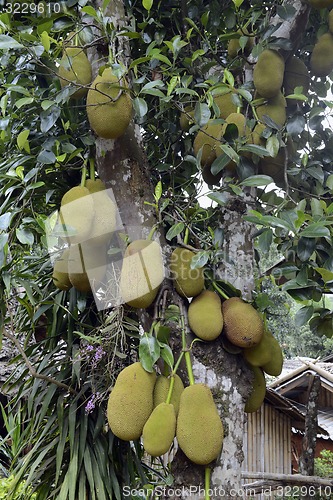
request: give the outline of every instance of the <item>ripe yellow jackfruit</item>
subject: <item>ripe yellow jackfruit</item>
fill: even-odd
[[[237,56],[239,52],[244,52],[244,54],[249,54],[251,51],[254,44],[254,38],[250,36],[248,38],[245,45],[244,49],[240,50],[240,43],[239,39],[241,36],[245,36],[250,35],[249,34],[246,28],[237,31],[238,34],[239,32],[239,37],[237,38],[230,39],[228,43],[227,48],[228,56],[233,59]]]
[[[194,122],[194,109],[190,106],[186,106],[184,110],[186,112],[182,112],[180,116],[180,126],[181,130],[185,131],[189,131]]]
[[[243,350],[242,353],[245,359],[250,365],[255,366],[261,367],[267,363],[271,360],[273,354],[272,349],[272,339],[271,341],[272,336],[266,329],[260,341],[257,345]]]
[[[61,290],[65,291],[69,290],[72,286],[69,278],[68,271],[68,264],[69,250],[67,247],[62,253],[60,257],[54,262],[52,279],[55,286]]]
[[[211,165],[217,156],[216,151],[220,142],[221,137],[222,125],[213,123],[213,120],[209,120],[209,122],[197,134],[194,140],[193,147],[196,157],[202,147],[201,166]]]
[[[107,417],[110,428],[114,435],[123,440],[128,441],[138,439],[141,435],[145,424],[153,410],[153,390],[156,378],[155,372],[150,373],[146,372],[139,361],[122,370],[118,376],[115,384],[109,396],[107,408]]]
[[[221,301],[219,297],[215,292],[208,290],[204,290],[191,302],[188,311],[188,319],[190,328],[196,336],[205,341],[211,341],[216,339],[221,334],[223,326],[222,307]]]
[[[310,3],[311,7],[318,9],[327,8],[333,6],[333,0],[309,0],[309,5]]]
[[[91,65],[83,49],[79,47],[66,47],[64,51],[60,64],[58,73],[60,80],[61,87],[65,87],[74,83],[85,86],[87,87],[78,87],[78,90],[70,97],[77,99],[83,97],[87,94],[88,90],[87,86],[90,85],[92,78],[92,74]]]
[[[263,320],[257,310],[250,304],[237,297],[233,297],[223,302],[222,307],[222,311],[224,323],[224,332],[229,341],[239,347],[248,348],[258,344],[263,336],[264,330]]]
[[[147,453],[154,457],[160,456],[166,453],[169,449],[175,437],[176,429],[176,417],[174,405],[163,402],[155,407],[144,426],[142,434],[143,446]]]
[[[207,465],[218,457],[222,448],[224,434],[223,427],[211,391],[207,385],[203,384],[195,384],[185,388],[181,396],[179,413],[177,420],[176,436],[180,447],[185,454],[192,462],[202,465]]]
[[[168,394],[170,386],[170,381],[171,377],[167,377],[163,375],[159,375],[156,380],[153,396],[153,402],[154,408],[161,403],[166,401]],[[174,377],[174,384],[171,398],[170,403],[174,406],[176,415],[178,415],[180,399],[182,393],[184,389],[184,385],[179,375],[175,374]]]
[[[326,77],[332,72],[333,68],[333,35],[329,32],[324,34],[320,37],[315,45],[310,58],[310,67],[312,72],[315,76],[322,77]]]
[[[254,376],[254,379],[252,385],[252,389],[248,398],[245,404],[244,412],[249,413],[254,412],[258,410],[262,404],[264,400],[266,392],[266,383],[263,371],[260,367],[250,366]]]
[[[59,220],[63,227],[65,235],[65,239],[72,244],[75,243],[79,243],[85,240],[89,237],[95,213],[93,199],[87,187],[77,186],[66,192],[61,201],[61,207],[59,213]]]
[[[159,288],[164,278],[164,269],[160,245],[156,241],[142,240],[136,240],[128,245],[125,252],[121,271],[120,282],[120,293],[123,301],[132,307],[137,308],[146,308],[150,306],[155,299]]]
[[[69,279],[73,286],[78,290],[82,292],[90,292],[92,289],[97,290],[101,285],[106,273],[107,252],[106,247],[102,245],[95,247],[83,243],[81,244],[71,245],[69,250],[68,267]]]
[[[236,113],[237,111],[237,105],[233,102],[232,98],[233,92],[227,92],[229,93],[214,96],[213,99],[215,103],[219,109],[220,113],[218,118],[226,119],[231,113]]]
[[[270,49],[266,49],[259,55],[258,60],[254,67],[253,76],[253,82],[258,93],[265,98],[271,98],[278,94],[281,88],[283,81],[285,66],[283,57],[276,51]]]
[[[282,127],[286,120],[286,108],[287,104],[285,98],[281,92],[278,92],[276,96],[272,98],[267,100],[264,104],[256,107],[257,117],[258,115],[259,120],[264,121],[264,115],[269,116],[274,122]],[[260,99],[263,96],[257,95],[256,98]]]
[[[307,95],[309,88],[310,80],[309,73],[307,67],[301,59],[296,56],[292,56],[287,59],[285,66],[285,70],[283,84],[285,95],[293,94],[296,87],[303,87],[302,95]],[[292,99],[288,99],[287,102],[288,105],[292,104],[296,104],[301,101],[299,101]]]
[[[268,374],[274,376],[279,376],[281,373],[283,365],[283,354],[282,349],[279,343],[276,338],[272,334],[271,339],[271,348],[272,356],[270,360],[266,363],[262,365],[263,370]]]
[[[182,297],[193,297],[199,294],[204,289],[204,272],[202,268],[191,269],[191,261],[195,254],[191,250],[178,247],[172,253],[170,259],[170,269],[171,277],[174,281],[176,290]]]
[[[104,70],[102,76],[98,75],[91,85],[87,95],[87,115],[91,127],[98,136],[108,139],[115,139],[123,135],[127,128],[132,117],[132,103],[129,93],[126,89],[120,88],[125,86],[124,82],[119,80],[112,72],[111,67]]]

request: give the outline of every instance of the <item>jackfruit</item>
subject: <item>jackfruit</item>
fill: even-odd
[[[226,119],[230,114],[238,112],[237,111],[237,105],[233,102],[232,98],[233,92],[227,92],[229,93],[214,96],[213,99],[218,108],[220,113],[218,118]]]
[[[117,212],[115,204],[108,195],[107,190],[100,190],[92,193],[92,196],[94,204],[94,210],[95,214],[90,234],[86,242],[87,243],[95,246],[108,244],[117,226]],[[95,189],[99,187],[95,184]]]
[[[258,60],[254,67],[253,78],[254,85],[258,93],[265,98],[271,98],[278,94],[281,88],[283,81],[285,66],[284,59],[276,50],[266,49],[259,55]]]
[[[291,160],[294,154],[294,145],[292,140],[288,136],[286,146],[281,147],[275,157],[268,156],[260,159],[259,164],[259,173],[271,176],[273,179],[276,185],[282,188],[285,187],[285,166],[287,167]]]
[[[140,362],[136,362],[123,369],[118,376],[115,384],[109,396],[107,408],[107,417],[110,428],[114,435],[123,440],[128,441],[140,438],[144,426],[153,410],[153,390],[156,378],[155,372],[149,373],[145,371]]]
[[[184,109],[185,112],[181,112],[180,119],[180,126],[181,130],[185,131],[189,131],[194,122],[194,110],[192,106],[186,106]]]
[[[61,87],[63,88],[74,83],[86,87],[78,87],[77,91],[71,95],[71,98],[77,99],[85,96],[88,91],[88,85],[90,85],[92,78],[92,72],[91,65],[83,49],[79,47],[66,47],[64,50],[60,64],[58,73],[60,80]]]
[[[310,3],[311,7],[318,9],[327,8],[333,6],[333,0],[309,0],[309,5]]]
[[[192,462],[202,465],[207,465],[218,457],[222,448],[224,434],[223,427],[211,391],[207,385],[203,384],[194,384],[185,388],[181,396],[179,412],[177,420],[176,436],[178,441],[179,446],[185,454]]]
[[[176,429],[176,417],[174,405],[163,402],[155,407],[144,426],[142,434],[143,446],[147,453],[154,457],[160,456],[166,453],[169,449],[175,437]]]
[[[257,123],[252,131],[251,138],[252,138],[251,143],[255,145],[265,146],[266,140],[262,135],[266,127],[265,125],[261,123]]]
[[[266,383],[264,373],[260,367],[250,366],[253,373],[254,377],[252,384],[252,389],[248,398],[245,404],[244,412],[251,413],[257,411],[263,403],[266,393]]]
[[[263,321],[260,315],[254,307],[250,304],[245,302],[238,297],[232,297],[223,302],[222,306],[222,310],[224,325],[224,332],[229,341],[239,347],[248,348],[258,344],[263,336],[264,330],[264,326]]]
[[[221,308],[222,306],[220,298],[215,292],[208,290],[204,290],[191,302],[188,311],[188,317],[189,325],[194,334],[201,339],[207,341],[211,341],[216,339],[221,334],[223,326],[223,320]]]
[[[101,179],[87,179],[85,185],[85,186],[89,191],[92,194],[98,192],[103,191],[107,188]]]
[[[286,100],[280,90],[275,97],[268,99],[266,103],[262,105],[256,107],[256,112],[259,120],[264,121],[264,115],[269,116],[276,124],[281,126],[281,127],[285,124],[287,116],[286,113],[286,107],[287,105]],[[256,95],[256,99],[263,98],[259,95]]]
[[[93,199],[87,187],[77,186],[66,192],[61,201],[61,207],[59,213],[59,220],[63,227],[65,234],[65,239],[72,244],[81,242],[88,238],[90,233],[95,213]]]
[[[250,365],[260,367],[264,365],[270,361],[272,357],[272,342],[271,340],[272,336],[266,329],[259,343],[253,347],[247,348],[242,351],[243,356]]]
[[[332,72],[333,68],[333,34],[328,32],[322,35],[318,40],[313,49],[310,59],[310,68],[312,72],[315,76],[322,77],[326,77]]]
[[[211,165],[216,158],[216,150],[220,142],[221,137],[222,125],[213,123],[213,120],[209,120],[207,124],[197,134],[194,140],[193,147],[195,156],[197,156],[202,147],[201,166]]]
[[[223,124],[222,129],[222,136],[225,136],[227,129],[228,125],[234,124],[237,128],[238,134],[239,137],[243,137],[248,138],[250,135],[250,129],[247,124],[245,116],[241,113],[232,113],[225,119],[226,123]]]
[[[160,246],[156,241],[144,240],[135,240],[127,246],[123,260],[120,278],[120,293],[123,301],[133,308],[146,308],[150,306],[155,299],[161,284],[164,278],[164,269]]]
[[[83,244],[71,245],[69,250],[68,267],[69,279],[73,286],[78,290],[82,292],[90,292],[92,288],[96,290],[101,286],[104,277],[106,273],[107,251],[105,246],[101,245],[99,247],[95,247],[81,243]]]
[[[275,337],[271,334],[271,348],[272,356],[270,360],[266,363],[262,365],[263,370],[269,375],[275,376],[279,376],[282,372],[283,360],[283,354],[282,349],[279,343]]]
[[[127,128],[132,117],[132,104],[129,92],[125,89],[119,87],[124,87],[125,83],[119,80],[112,72],[111,68],[108,68],[103,71],[102,76],[98,75],[92,84],[87,95],[87,115],[91,127],[98,136],[108,139],[115,139],[123,135]]]
[[[161,403],[166,401],[168,394],[170,386],[171,377],[167,377],[163,375],[159,375],[156,380],[153,396],[153,402],[154,408],[158,406]],[[170,402],[174,407],[176,415],[178,415],[180,399],[180,397],[184,389],[184,384],[178,374],[174,374],[174,384],[171,398]]]
[[[285,95],[294,94],[294,88],[303,86],[302,94],[307,95],[309,88],[310,80],[309,73],[307,67],[301,59],[295,56],[290,56],[287,60],[285,64],[285,70],[283,84]],[[287,104],[290,105],[297,104],[298,101],[294,99],[287,99]]]
[[[202,168],[201,172],[203,180],[209,185],[219,185],[223,175],[222,171],[217,174],[212,174],[211,169],[211,165],[206,165]]]
[[[52,278],[55,286],[61,290],[65,291],[69,290],[72,286],[69,278],[68,271],[68,264],[69,250],[67,247],[62,253],[60,257],[54,262]]]
[[[172,253],[170,259],[170,269],[171,277],[174,281],[176,290],[182,297],[193,297],[199,294],[204,289],[204,272],[203,268],[199,268],[191,269],[191,262],[195,254],[191,250],[178,247]]]
[[[240,51],[240,42],[239,38],[242,37],[249,35],[249,34],[246,28],[242,29],[239,29],[237,32],[240,36],[236,38],[230,39],[228,42],[227,48],[228,56],[233,59],[237,56],[239,51]],[[244,49],[242,49],[242,52],[246,55],[250,53],[254,44],[254,38],[250,36],[248,36]]]

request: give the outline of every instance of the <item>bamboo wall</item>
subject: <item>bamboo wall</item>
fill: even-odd
[[[292,458],[291,455],[291,422],[289,417],[283,413],[275,410],[273,406],[265,403],[257,412],[248,414],[247,422],[245,425],[243,446],[244,454],[243,471],[252,472],[265,472],[290,474]],[[256,500],[267,499],[267,494],[263,495],[259,494],[255,496]],[[247,480],[248,484],[253,480]]]

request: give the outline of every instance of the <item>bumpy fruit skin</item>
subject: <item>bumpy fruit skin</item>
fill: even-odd
[[[244,49],[240,50],[240,43],[239,38],[234,38],[229,40],[227,48],[228,56],[231,58],[235,58],[238,54],[239,51],[248,54],[250,53],[254,44],[254,38],[252,37],[248,37]],[[245,27],[243,30],[238,30],[237,32],[241,36],[245,36],[249,34]]]
[[[193,146],[194,154],[197,156],[202,147],[201,166],[211,165],[217,156],[217,150],[220,143],[222,127],[222,125],[213,123],[213,120],[209,120],[209,122],[197,134],[194,140]]]
[[[194,334],[201,339],[207,341],[211,341],[216,339],[221,334],[223,326],[223,318],[221,308],[222,305],[219,297],[215,292],[208,290],[203,290],[191,303],[188,310],[188,315],[189,325]]]
[[[78,290],[85,293],[98,289],[101,285],[106,272],[107,254],[107,250],[105,246],[101,245],[97,247],[92,246],[82,243],[83,244],[71,245],[69,250],[68,267],[69,279],[73,286]]]
[[[214,102],[219,109],[219,118],[225,119],[232,113],[236,113],[237,111],[237,105],[233,102],[232,98],[233,92],[229,92],[225,94],[215,95],[213,99]]]
[[[283,81],[285,66],[284,60],[277,51],[269,49],[265,49],[259,56],[253,72],[253,81],[256,89],[260,95],[266,98],[272,98],[280,91]]]
[[[303,61],[298,57],[293,55],[286,60],[285,66],[285,70],[283,84],[285,95],[293,94],[296,87],[303,87],[302,95],[307,95],[309,88],[310,80],[309,73],[307,67]],[[295,104],[299,101],[292,99],[288,99],[286,104]]]
[[[87,94],[87,115],[91,127],[98,136],[108,139],[116,139],[124,134],[132,118],[132,104],[129,92],[118,87],[124,87],[124,82],[119,82],[117,77],[112,74],[111,68],[106,68],[102,75],[97,76]]]
[[[118,376],[114,387],[109,396],[107,408],[107,417],[110,428],[114,435],[123,440],[129,441],[138,439],[141,435],[145,424],[153,410],[153,390],[156,378],[155,372],[149,373],[145,371],[140,362],[136,362],[122,370]]]
[[[166,453],[169,449],[175,437],[176,429],[176,417],[174,405],[163,402],[156,407],[155,407],[144,426],[142,434],[143,445],[146,452],[154,457],[160,456]]]
[[[245,302],[241,299],[237,297],[233,297],[223,302],[222,307],[222,311],[224,322],[224,331],[228,340],[235,345],[244,348],[248,348],[258,344],[263,336],[264,330],[264,326],[263,321],[260,315],[252,305]]]
[[[176,436],[180,447],[185,454],[192,462],[202,465],[207,465],[218,457],[222,448],[224,433],[222,424],[211,392],[208,386],[204,384],[195,384],[185,388],[182,394],[180,402],[180,407],[177,422]]]
[[[66,47],[64,51],[62,58],[60,62],[59,71],[58,75],[59,75],[61,87],[65,87],[71,84],[71,82],[86,86],[90,85],[92,78],[92,74],[91,65],[87,57],[82,48],[78,47]],[[88,90],[87,88],[81,87],[75,93],[71,95],[71,98],[77,99],[83,97],[87,94]]]
[[[256,107],[257,117],[258,115],[259,120],[263,121],[266,114],[271,119],[278,125],[283,126],[286,121],[287,116],[286,113],[286,108],[287,104],[285,98],[281,92],[278,92],[277,95],[272,98],[267,100],[266,103]],[[256,98],[259,99],[263,96],[257,95]]]
[[[309,4],[314,8],[319,9],[325,8],[333,6],[333,0],[309,0]]]
[[[182,297],[193,297],[199,294],[204,289],[204,277],[203,268],[191,269],[191,261],[195,254],[191,250],[183,248],[176,248],[172,253],[170,259],[170,270],[171,276],[174,281],[176,290]]]
[[[245,404],[244,412],[249,413],[254,412],[258,410],[262,404],[264,400],[266,392],[266,383],[264,375],[262,369],[259,367],[253,367],[252,365],[251,370],[253,371],[254,379],[252,385],[252,389],[248,398]]]
[[[182,112],[180,116],[180,120],[179,121],[181,130],[185,131],[189,131],[194,122],[194,109],[190,106],[186,106],[184,110],[186,112]]]
[[[281,374],[283,365],[283,353],[280,344],[274,336],[271,336],[271,345],[272,357],[267,363],[262,365],[263,371],[269,375],[275,376],[279,376]]]
[[[79,243],[89,238],[95,213],[93,199],[87,187],[77,186],[66,192],[61,201],[61,205],[59,213],[59,220],[63,227],[65,234],[65,238],[69,243],[74,244]]]
[[[163,375],[159,375],[156,380],[153,396],[153,402],[154,408],[161,403],[166,401],[168,394],[170,386],[170,378]],[[184,385],[180,377],[176,373],[174,376],[174,384],[171,398],[170,402],[174,407],[177,416],[179,411],[180,398],[182,393],[184,389]]]
[[[127,248],[124,255],[120,279],[120,293],[123,301],[133,308],[146,308],[150,306],[155,299],[161,284],[164,278],[164,269],[160,245],[156,241],[142,240],[134,240]]]
[[[68,266],[69,250],[67,247],[62,253],[60,257],[54,263],[52,278],[55,286],[61,290],[65,291],[69,290],[72,286],[69,278],[68,271]]]
[[[98,190],[100,191],[90,192],[93,199],[94,209],[95,213],[91,231],[87,243],[96,246],[108,244],[113,234],[117,227],[117,212],[115,204],[108,195],[106,190]],[[97,184],[94,188],[98,188]]]
[[[330,33],[325,33],[320,37],[315,45],[312,53],[310,59],[310,67],[312,72],[315,76],[322,77],[326,77],[332,72],[333,68],[333,35]]]
[[[267,363],[271,360],[273,354],[272,349],[272,334],[265,330],[264,334],[261,340],[257,345],[250,348],[244,349],[242,352],[244,358],[250,365],[260,367]]]

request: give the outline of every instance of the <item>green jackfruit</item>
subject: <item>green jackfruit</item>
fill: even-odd
[[[91,127],[98,136],[108,139],[116,139],[124,134],[129,124],[132,117],[132,104],[129,92],[125,89],[119,87],[125,87],[125,83],[119,80],[112,72],[111,68],[108,68],[103,71],[102,76],[98,75],[91,85],[87,95],[87,115]]]
[[[287,105],[286,100],[280,90],[273,98],[267,100],[264,104],[256,107],[257,117],[258,115],[259,120],[264,121],[264,116],[266,115],[278,125],[282,127],[285,124],[287,115],[286,114],[286,107]],[[257,94],[256,99],[262,98],[263,97]]]
[[[216,104],[219,109],[219,114],[218,118],[226,119],[230,114],[238,112],[237,111],[237,105],[233,102],[232,98],[233,92],[229,92],[225,94],[215,95],[214,95],[213,99],[215,104]]]
[[[252,385],[252,389],[248,398],[245,404],[244,412],[249,413],[254,412],[258,410],[262,404],[264,400],[266,392],[266,383],[264,373],[260,367],[250,366],[254,376],[254,379]]]
[[[262,365],[263,370],[268,374],[274,376],[278,376],[281,374],[283,365],[283,353],[280,345],[276,338],[271,334],[271,348],[272,356],[270,360],[266,363]]]
[[[258,344],[263,336],[264,330],[263,320],[257,310],[250,304],[237,297],[233,297],[223,302],[222,306],[222,310],[224,325],[224,331],[226,336],[229,341],[237,346],[244,348],[248,348]]]
[[[222,307],[221,301],[219,297],[215,292],[208,290],[204,290],[191,302],[188,311],[188,317],[189,325],[194,334],[201,339],[207,341],[211,341],[216,339],[221,334],[223,326],[223,320],[221,307]]]
[[[333,6],[333,0],[309,0],[309,4],[312,5],[310,6],[316,9],[328,8],[332,6]]]
[[[178,413],[176,435],[179,446],[185,454],[192,462],[202,465],[207,465],[218,457],[222,448],[224,434],[223,427],[211,391],[207,385],[203,384],[195,384],[185,388],[181,396],[179,414]]]
[[[260,341],[257,345],[250,348],[247,348],[242,351],[242,353],[245,359],[250,365],[260,367],[264,365],[270,361],[272,357],[273,352],[272,351],[272,342],[271,340],[272,336],[266,329]]]
[[[83,244],[71,245],[69,250],[68,267],[69,279],[73,286],[78,290],[82,292],[88,292],[99,289],[106,274],[107,254],[106,247],[102,245],[95,247],[82,243]]]
[[[202,147],[201,166],[211,165],[217,156],[216,151],[220,143],[221,136],[222,126],[221,124],[215,124],[213,120],[209,120],[207,124],[197,134],[194,140],[193,147],[194,153],[196,157]]]
[[[117,212],[115,204],[108,195],[106,190],[99,190],[91,194],[94,204],[94,210],[95,214],[90,234],[87,243],[95,246],[108,244],[117,226]]]
[[[101,179],[87,179],[85,185],[85,186],[89,191],[92,194],[98,192],[103,191],[107,188]]]
[[[161,403],[166,401],[168,394],[170,386],[171,377],[167,377],[163,375],[159,375],[156,380],[153,396],[154,408],[158,406]],[[183,383],[180,377],[176,373],[174,376],[174,384],[171,398],[170,403],[174,406],[176,415],[178,415],[180,399],[182,393],[184,389]]]
[[[61,207],[59,213],[59,220],[63,227],[65,234],[65,239],[72,244],[75,243],[79,243],[89,238],[95,214],[93,199],[87,187],[77,186],[66,192],[61,201]]]
[[[250,133],[250,129],[247,125],[245,116],[241,113],[232,113],[225,119],[226,123],[223,124],[222,129],[222,135],[225,136],[227,129],[228,125],[233,124],[237,127],[238,135],[240,137],[249,137]]]
[[[271,98],[278,94],[281,89],[283,81],[285,66],[284,60],[276,50],[266,49],[259,55],[258,60],[254,67],[253,76],[253,82],[258,93],[265,98]]]
[[[227,48],[228,56],[233,59],[237,56],[239,52],[243,52],[247,56],[251,51],[254,44],[254,37],[248,36],[249,34],[246,28],[237,31],[238,35],[239,33],[239,37],[231,39],[228,42]],[[240,43],[240,40],[241,36],[242,38],[247,37],[247,39],[244,47],[241,51]]]
[[[285,70],[283,84],[285,95],[294,94],[294,89],[297,87],[303,87],[302,91],[303,95],[307,95],[309,88],[310,80],[309,73],[307,67],[301,59],[295,56],[290,56],[287,60],[285,64]],[[298,100],[292,99],[287,99],[287,105],[297,104]]]
[[[209,185],[219,185],[223,175],[222,171],[217,174],[213,174],[211,171],[211,165],[206,165],[202,168],[201,172],[203,180]]]
[[[69,290],[72,286],[69,278],[68,271],[68,264],[69,250],[67,247],[62,253],[59,259],[55,260],[53,270],[52,279],[55,286],[61,290],[65,291]]]
[[[288,137],[286,146],[280,148],[276,156],[272,157],[268,156],[260,159],[259,164],[259,173],[271,176],[273,179],[276,185],[282,188],[285,187],[285,169],[289,164],[294,154],[294,146],[292,140]]]
[[[252,131],[251,138],[251,143],[255,145],[259,145],[265,147],[266,140],[262,135],[266,127],[265,125],[261,123],[257,123]]]
[[[326,77],[332,72],[333,68],[333,37],[332,33],[324,33],[318,40],[313,49],[310,59],[310,68],[312,72],[315,76],[322,77]]]
[[[194,122],[194,110],[192,106],[186,106],[184,109],[185,112],[181,112],[180,119],[180,126],[181,130],[185,131],[189,131]]]
[[[156,241],[144,240],[136,240],[128,245],[125,252],[121,271],[120,282],[120,292],[123,301],[133,308],[146,308],[150,306],[155,299],[161,284],[164,278],[164,269],[160,245]]]
[[[170,259],[170,270],[171,276],[174,281],[176,290],[182,297],[193,297],[199,294],[204,289],[204,272],[202,268],[191,269],[191,262],[195,254],[191,250],[178,247],[172,253]]]
[[[150,455],[154,457],[160,456],[166,453],[169,449],[175,437],[176,429],[176,417],[174,405],[163,402],[155,407],[144,426],[142,434],[143,446],[146,452]]]
[[[78,87],[78,90],[70,97],[77,99],[85,96],[88,91],[88,85],[90,85],[92,78],[92,74],[91,65],[83,49],[79,47],[66,47],[64,51],[60,64],[58,73],[60,80],[61,87],[65,87],[74,83],[80,85],[86,86],[86,88],[82,87]]]
[[[153,410],[153,390],[156,378],[155,372],[150,373],[146,372],[139,361],[121,370],[117,378],[116,382],[109,396],[107,408],[107,417],[110,428],[114,435],[123,440],[128,441],[140,438],[145,424]]]

